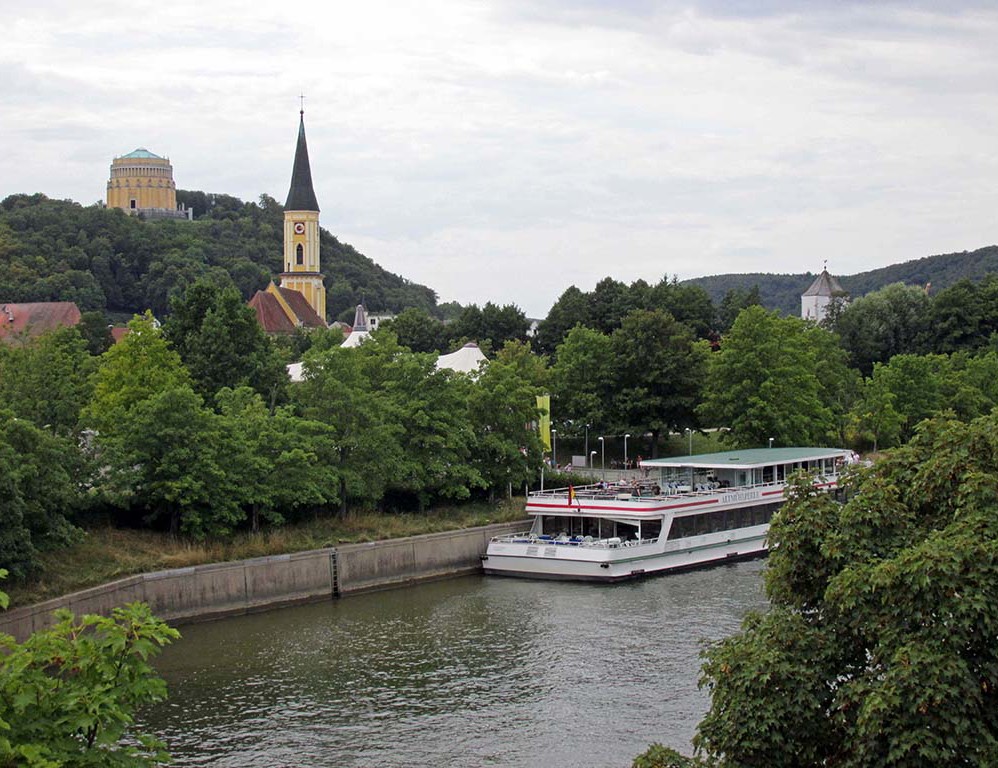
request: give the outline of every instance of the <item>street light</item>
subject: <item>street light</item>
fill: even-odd
[[[601,468],[602,478],[605,482],[605,444],[604,437],[600,436],[598,440],[601,446]]]
[[[598,451],[592,450],[589,455],[590,459],[590,468],[591,470],[594,466],[594,458],[597,452]]]
[[[557,459],[556,447],[557,429],[551,429],[552,441],[552,462],[555,468],[558,466]]]
[[[623,448],[624,468],[626,471],[627,467],[628,458],[627,453],[627,441],[631,434],[625,434],[623,440]]]
[[[588,442],[588,432],[590,428],[590,424],[586,423],[585,426],[585,440],[584,453],[587,454],[589,453]]]
[[[772,449],[774,438],[770,437],[768,440],[768,447]]]
[[[688,436],[689,442],[689,455],[692,455],[692,436],[693,432],[691,428],[686,428],[686,432]]]

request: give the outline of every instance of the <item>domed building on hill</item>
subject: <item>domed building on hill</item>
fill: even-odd
[[[119,208],[133,215],[141,214],[146,218],[192,219],[192,212],[177,208],[176,187],[173,177],[173,168],[168,158],[161,157],[142,147],[112,160],[110,176],[107,186],[107,207]]]

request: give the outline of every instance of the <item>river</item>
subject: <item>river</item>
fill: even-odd
[[[747,610],[766,608],[761,579],[765,561],[757,560],[616,585],[599,585],[478,577],[467,577],[183,627],[183,638],[155,661],[169,685],[169,701],[144,711],[140,723],[166,740],[178,766],[396,766],[400,768],[485,766],[561,768],[626,766],[654,740],[690,753],[690,740],[708,704],[707,693],[698,690],[699,654],[705,643],[734,633]]]

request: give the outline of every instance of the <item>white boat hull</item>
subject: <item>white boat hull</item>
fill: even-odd
[[[491,541],[483,560],[483,569],[486,574],[532,578],[612,582],[764,555],[768,525],[752,527],[663,542],[645,542],[617,548],[588,548],[550,542],[529,542],[513,543],[502,541]]]

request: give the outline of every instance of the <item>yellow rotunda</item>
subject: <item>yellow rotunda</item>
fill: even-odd
[[[120,208],[134,215],[142,214],[147,218],[191,218],[189,211],[177,209],[176,187],[173,177],[173,169],[168,158],[163,158],[142,147],[112,160],[107,190],[107,207]]]

